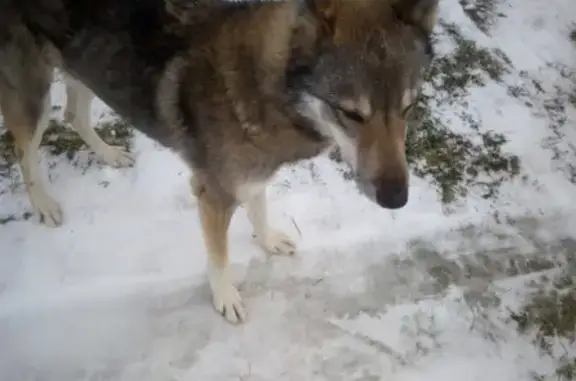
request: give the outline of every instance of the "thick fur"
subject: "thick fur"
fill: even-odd
[[[208,276],[215,308],[231,322],[244,321],[247,312],[229,274],[227,231],[232,216],[239,205],[245,204],[258,243],[267,251],[286,254],[293,254],[296,246],[289,237],[268,225],[266,206],[266,183],[282,165],[315,156],[336,143],[356,174],[360,190],[383,208],[401,208],[408,201],[408,174],[405,157],[406,118],[418,95],[422,74],[431,57],[430,35],[434,24],[438,0],[312,0],[252,3],[229,3],[216,0],[103,0],[86,4],[72,0],[4,0],[0,13],[0,73],[10,72],[23,79],[26,86],[44,88],[43,82],[30,75],[38,61],[33,51],[48,46],[60,55],[65,69],[143,133],[179,153],[195,174],[190,185],[197,198],[208,259]],[[1,58],[18,56],[30,58],[26,65],[18,67]],[[32,110],[27,115],[35,121],[41,113]]]

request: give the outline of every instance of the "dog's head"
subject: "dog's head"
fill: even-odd
[[[404,207],[408,199],[408,172],[405,154],[406,120],[411,108],[417,101],[424,71],[430,62],[432,53],[430,38],[436,19],[438,0],[305,0],[314,20],[317,55],[306,70],[300,70],[300,98],[299,113],[313,124],[320,133],[333,140],[340,149],[343,157],[356,174],[359,186],[363,193],[383,207],[392,209]]]

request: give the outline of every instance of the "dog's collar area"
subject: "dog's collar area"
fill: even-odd
[[[306,116],[306,114],[302,112],[303,103],[300,95],[292,93],[290,97],[289,105],[287,106],[290,111],[290,119],[291,119],[293,128],[298,132],[315,143],[322,143],[327,141],[328,137],[323,134],[317,127],[314,120]]]
[[[306,129],[309,136],[313,134],[318,142],[324,142],[333,141],[334,136],[319,119],[324,119],[325,122],[329,122],[326,117],[334,118],[344,131],[345,126],[341,125],[335,113],[335,107],[329,102],[322,97],[310,93],[308,94],[303,94],[301,100],[303,109],[301,110],[308,109],[300,117],[303,121],[300,127]],[[329,116],[324,114],[327,110],[330,114]]]
[[[315,125],[315,122],[303,117],[299,117],[293,120],[293,124],[294,128],[302,134],[310,139],[315,142],[320,143],[327,141],[328,137],[321,133]]]

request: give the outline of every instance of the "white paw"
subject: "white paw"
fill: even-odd
[[[228,287],[219,289],[218,291],[213,291],[213,303],[215,310],[228,321],[235,324],[243,322],[246,317],[246,311],[238,291],[231,283]]]
[[[121,148],[112,146],[108,146],[95,152],[98,157],[101,161],[107,165],[118,168],[125,167],[131,167],[135,164],[135,160],[132,155]]]
[[[270,229],[264,236],[255,234],[253,236],[260,246],[266,251],[272,254],[291,255],[295,254],[297,247],[293,240],[287,235],[281,231]]]
[[[246,311],[242,301],[242,299],[237,289],[233,285],[224,271],[215,271],[209,274],[210,286],[211,284],[213,299],[213,305],[217,312],[221,315],[228,321],[235,324],[245,321],[246,317]]]
[[[44,189],[37,186],[34,186],[29,189],[30,200],[36,213],[38,213],[40,217],[40,221],[49,227],[57,227],[62,225],[63,221],[63,214],[58,202],[53,199]]]

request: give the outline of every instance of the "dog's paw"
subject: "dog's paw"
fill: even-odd
[[[239,293],[232,283],[228,268],[209,268],[208,273],[208,279],[212,291],[213,301],[213,305],[217,312],[230,322],[236,324],[244,321],[246,317],[246,311]]]
[[[246,311],[239,293],[237,289],[232,284],[224,285],[223,284],[217,289],[213,290],[213,304],[216,311],[231,323],[235,324],[244,322],[246,318]]]
[[[127,152],[121,148],[112,146],[108,146],[105,148],[95,152],[98,157],[101,161],[107,165],[117,168],[128,167],[132,167],[135,163],[135,159],[131,153]]]
[[[58,202],[51,197],[45,190],[37,187],[33,187],[29,190],[31,202],[35,211],[39,216],[42,223],[49,227],[60,227],[63,223],[63,215],[62,210]]]
[[[272,254],[289,255],[295,255],[297,247],[293,240],[286,234],[281,231],[270,229],[264,237],[254,234],[253,236],[259,245],[267,252]]]

